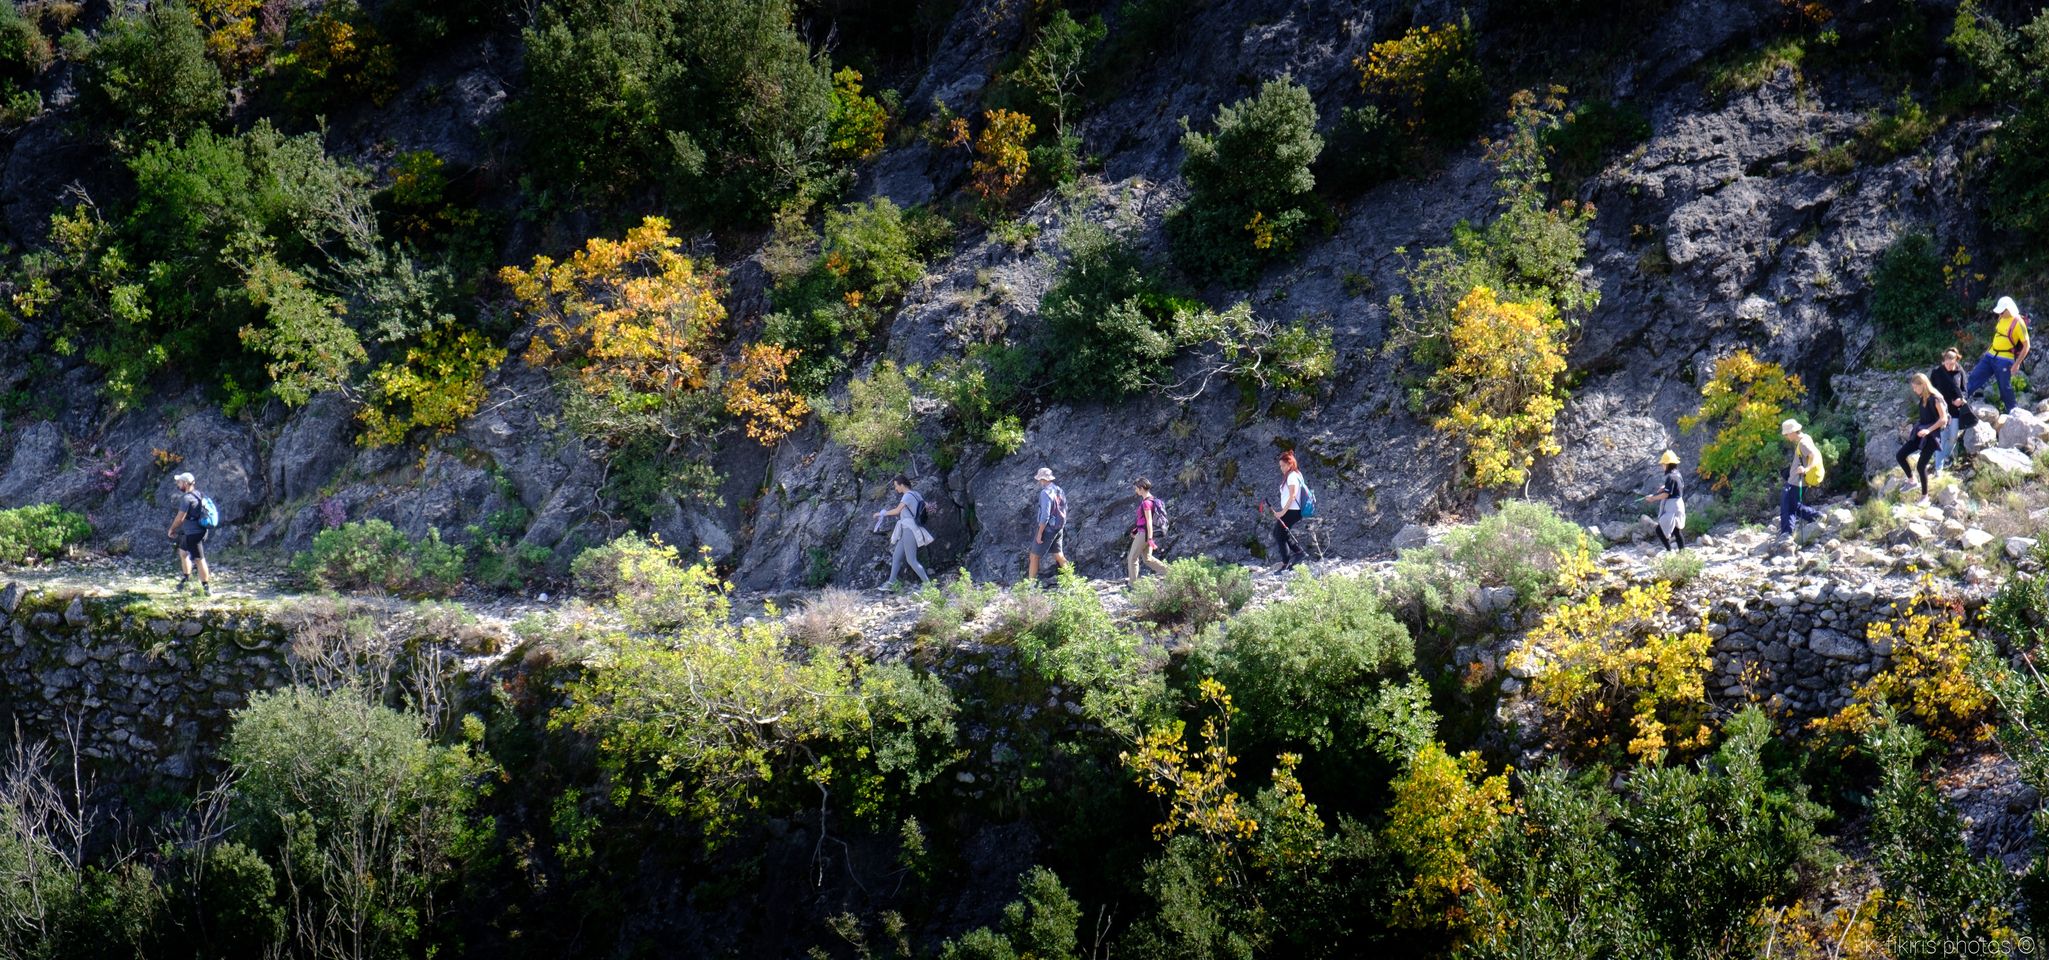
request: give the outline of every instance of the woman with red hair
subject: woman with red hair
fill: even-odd
[[[1300,472],[1297,459],[1292,450],[1283,450],[1277,457],[1277,463],[1283,478],[1277,508],[1270,510],[1263,501],[1260,508],[1263,517],[1271,513],[1275,521],[1272,533],[1280,561],[1278,569],[1284,572],[1296,563],[1307,559],[1307,552],[1295,539],[1292,529],[1302,518],[1302,506],[1307,488]]]

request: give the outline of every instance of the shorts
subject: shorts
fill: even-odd
[[[1036,538],[1028,544],[1029,555],[1042,557],[1049,554],[1058,555],[1064,555],[1064,527],[1048,530],[1044,533],[1042,542]]]
[[[196,560],[204,560],[203,542],[206,537],[206,530],[183,534],[178,538],[178,549]]]

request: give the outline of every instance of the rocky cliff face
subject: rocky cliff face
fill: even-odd
[[[1653,457],[1670,445],[1690,460],[1705,438],[1678,431],[1714,358],[1745,345],[1820,384],[1866,359],[1874,337],[1863,303],[1874,256],[1910,224],[1934,225],[1944,237],[1976,236],[1968,205],[1956,203],[1966,156],[1986,130],[1954,123],[1913,154],[1827,174],[1802,161],[1849,134],[1890,93],[1866,82],[1782,69],[1759,87],[1717,100],[1702,87],[1703,63],[1749,46],[1785,11],[1776,0],[1701,0],[1653,17],[1622,59],[1591,59],[1592,82],[1645,111],[1653,133],[1578,189],[1600,211],[1589,238],[1589,269],[1603,300],[1581,330],[1570,361],[1579,378],[1559,428],[1566,452],[1541,466],[1528,492],[1592,522],[1610,518],[1651,477]],[[1475,146],[1453,154],[1439,170],[1377,187],[1338,210],[1334,228],[1244,290],[1205,289],[1213,304],[1246,297],[1263,316],[1313,318],[1334,328],[1340,368],[1328,392],[1302,410],[1218,389],[1186,405],[1155,397],[1111,405],[1056,405],[1035,417],[1016,456],[915,466],[941,510],[928,560],[995,578],[1020,573],[1032,470],[1055,468],[1078,511],[1069,550],[1087,574],[1111,573],[1121,561],[1131,478],[1148,475],[1175,508],[1175,549],[1242,561],[1262,555],[1252,508],[1270,495],[1275,448],[1301,449],[1324,515],[1319,538],[1331,554],[1380,554],[1403,524],[1469,509],[1472,497],[1456,488],[1457,452],[1405,407],[1401,360],[1384,354],[1388,295],[1403,290],[1399,250],[1442,244],[1454,224],[1491,211],[1493,175]],[[110,543],[151,547],[174,502],[155,450],[177,453],[222,505],[229,540],[250,547],[298,549],[321,527],[322,510],[452,533],[510,509],[528,517],[520,544],[569,554],[620,529],[600,505],[601,467],[555,425],[545,377],[512,359],[493,378],[486,408],[454,435],[422,449],[356,450],[349,404],[335,397],[249,420],[214,413],[197,389],[171,393],[145,409],[107,418],[88,367],[19,363],[49,346],[22,334],[0,388],[35,392],[53,417],[13,416],[0,432],[0,505],[50,500],[89,510]],[[1133,222],[1152,253],[1163,257],[1162,218],[1182,198],[1178,117],[1204,118],[1273,75],[1289,73],[1316,94],[1326,126],[1358,83],[1353,60],[1406,24],[1456,18],[1457,5],[1319,0],[1218,0],[1189,5],[1175,33],[1117,88],[1099,90],[1079,133],[1101,166],[1071,196],[1047,195],[1024,214],[1039,232],[1020,248],[973,236],[931,269],[898,311],[876,356],[918,363],[955,352],[977,323],[1028,330],[1061,259],[1061,235],[1079,220]],[[769,451],[734,443],[722,458],[722,506],[677,506],[651,525],[672,543],[710,548],[746,587],[790,586],[827,569],[838,583],[879,581],[888,544],[865,533],[884,478],[859,475],[814,424]],[[458,50],[386,108],[336,122],[329,145],[376,165],[398,148],[426,147],[479,164],[508,164],[488,135],[518,74],[516,51],[501,38]],[[964,3],[932,58],[902,84],[913,120],[935,100],[966,113],[1019,37],[1018,10],[1001,0]],[[856,191],[915,205],[959,188],[966,161],[915,139],[870,161]],[[60,110],[13,137],[2,201],[15,236],[30,236],[46,212]],[[721,250],[733,278],[729,309],[742,325],[767,307],[758,252]],[[508,257],[566,244],[515,224]]]

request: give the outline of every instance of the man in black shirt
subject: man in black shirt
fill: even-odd
[[[1960,366],[1960,352],[1952,346],[1944,351],[1941,362],[1929,372],[1928,377],[1945,404],[1949,414],[1949,420],[1940,433],[1939,445],[1931,464],[1931,470],[1940,471],[1950,460],[1959,458],[1957,444],[1961,431],[1971,429],[1978,421],[1964,392],[1965,373]]]
[[[196,563],[200,582],[200,590],[203,595],[210,595],[210,572],[205,558],[203,544],[211,523],[207,499],[197,490],[195,476],[189,472],[176,475],[173,479],[180,493],[180,509],[166,533],[178,546],[182,575],[175,589],[182,593],[187,589]]]

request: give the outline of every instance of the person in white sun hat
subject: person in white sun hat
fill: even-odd
[[[1797,420],[1789,418],[1782,422],[1781,436],[1793,446],[1781,498],[1778,535],[1782,538],[1793,536],[1795,519],[1801,522],[1813,522],[1821,515],[1818,509],[1803,502],[1807,487],[1819,487],[1825,476],[1825,466],[1819,448]]]
[[[1055,477],[1051,468],[1041,467],[1035,472],[1034,481],[1039,488],[1036,499],[1034,533],[1028,548],[1028,580],[1038,580],[1041,558],[1050,557],[1051,568],[1056,570],[1067,562],[1064,553],[1064,529],[1068,514],[1067,502],[1063,491],[1054,481]]]
[[[1988,380],[1997,380],[2002,411],[2010,412],[2016,408],[2016,398],[2012,383],[2013,373],[2020,369],[2030,351],[2031,345],[2027,320],[2021,314],[2011,296],[2002,296],[1994,309],[1994,333],[1990,347],[1978,360],[1969,374],[1965,389],[1966,402],[1974,401]]]

